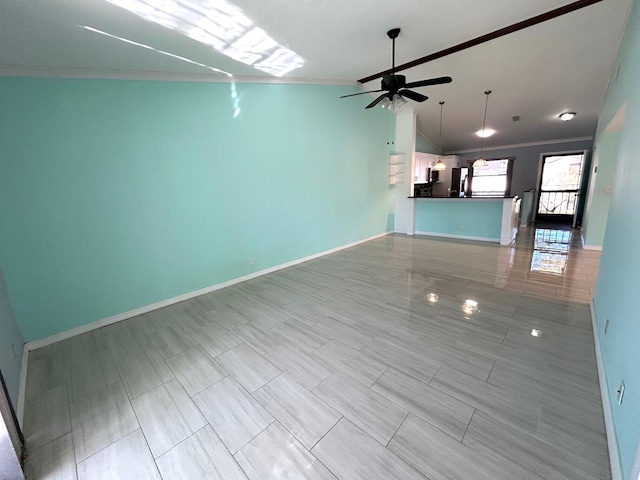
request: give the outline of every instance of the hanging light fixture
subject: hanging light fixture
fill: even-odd
[[[486,135],[482,135],[481,138],[482,138],[481,142],[480,157],[474,161],[472,167],[474,168],[487,166],[488,164],[487,160],[482,156],[483,149],[484,143],[484,139]],[[483,124],[481,132],[486,132],[485,128],[487,111],[489,94],[492,94],[491,89],[484,92],[486,96]]]
[[[446,164],[442,160],[442,127],[443,109],[444,101],[440,101],[440,118],[439,141],[439,158],[435,165],[433,166],[433,170],[437,171],[446,170]]]

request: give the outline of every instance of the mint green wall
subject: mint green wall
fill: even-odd
[[[0,78],[0,169],[0,259],[19,326],[29,341],[286,262],[388,231],[393,223],[393,202],[388,182],[387,133],[394,118],[382,109],[364,111],[365,99],[339,100],[346,87],[300,85],[236,84],[238,114],[235,118],[231,85],[169,82]],[[249,256],[257,261],[250,267]]]
[[[438,199],[416,200],[416,217],[415,226],[416,232],[435,233],[446,235],[465,236],[500,241],[503,204],[503,200],[463,199]]]
[[[624,480],[637,480],[631,473],[640,439],[640,323],[638,316],[638,287],[640,283],[640,250],[637,245],[640,234],[640,188],[640,48],[640,0],[634,0],[619,55],[620,74],[617,80],[612,77],[603,108],[596,137],[596,148],[606,140],[605,129],[617,111],[626,103],[626,114],[624,126],[620,137],[614,188],[612,193],[594,302],[604,366],[607,378],[607,389],[611,402],[613,419]],[[617,404],[616,391],[621,380],[625,380],[626,390],[622,405]],[[604,335],[604,325],[609,318],[610,324],[607,335]]]
[[[600,136],[597,149],[594,153],[594,163],[591,168],[591,174],[589,183],[588,198],[582,225],[582,236],[584,244],[591,247],[602,247],[607,221],[611,196],[605,189],[614,185],[620,139],[620,132],[614,131],[607,131]]]
[[[418,132],[416,132],[416,144],[415,151],[425,153],[438,154],[438,149],[432,144],[423,136]]]
[[[0,369],[4,378],[13,406],[17,408],[19,384],[20,374],[24,344],[23,338],[16,321],[13,311],[4,279],[2,270],[0,267]]]

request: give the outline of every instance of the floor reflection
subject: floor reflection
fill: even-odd
[[[564,274],[566,268],[572,235],[572,231],[568,230],[548,228],[535,228],[533,251],[530,270],[532,271],[556,275],[560,275]]]

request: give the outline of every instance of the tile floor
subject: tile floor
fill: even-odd
[[[393,235],[32,351],[29,356],[24,429],[27,440],[27,470],[28,479],[165,479],[344,479],[546,479],[608,479],[609,467],[588,302],[592,298],[600,254],[579,249],[579,235],[569,231],[530,227],[521,231],[515,247]]]

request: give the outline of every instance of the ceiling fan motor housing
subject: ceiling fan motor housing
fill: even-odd
[[[383,90],[396,91],[400,89],[405,87],[406,83],[406,77],[403,75],[384,75],[381,82],[381,87]]]

